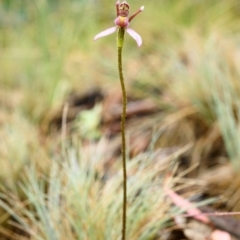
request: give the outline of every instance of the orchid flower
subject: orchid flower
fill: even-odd
[[[94,40],[96,40],[102,37],[109,35],[113,33],[118,29],[121,28],[125,30],[137,43],[138,47],[140,47],[142,43],[142,39],[140,35],[132,29],[128,27],[130,26],[129,25],[132,20],[136,15],[144,10],[144,6],[143,6],[134,14],[128,18],[129,12],[129,6],[127,2],[125,1],[124,0],[121,4],[119,0],[116,3],[116,9],[117,17],[114,22],[116,25],[116,26],[109,28],[100,33],[95,36]]]
[[[116,1],[116,7],[117,17],[114,22],[115,22],[116,26],[109,28],[95,36],[94,40],[111,34],[118,30],[117,42],[118,56],[118,69],[122,92],[122,104],[121,127],[122,147],[123,181],[123,200],[122,223],[122,236],[121,240],[126,240],[126,234],[127,212],[127,164],[126,145],[125,128],[127,104],[127,98],[126,91],[123,74],[122,59],[122,51],[124,43],[124,37],[125,31],[136,41],[138,46],[140,47],[142,43],[142,37],[132,29],[129,28],[129,24],[136,15],[144,10],[144,5],[134,14],[128,18],[129,12],[129,6],[125,0],[121,4],[119,0]]]

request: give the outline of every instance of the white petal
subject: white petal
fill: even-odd
[[[128,28],[126,30],[129,35],[137,42],[138,47],[140,47],[142,43],[142,39],[140,35],[132,29]]]
[[[98,34],[94,37],[94,41],[100,38],[111,34],[115,32],[118,27],[116,26],[109,28],[105,30]]]

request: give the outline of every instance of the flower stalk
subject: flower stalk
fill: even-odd
[[[121,128],[122,148],[122,156],[123,176],[123,206],[122,215],[123,213],[122,220],[122,240],[126,240],[126,225],[127,215],[126,217],[127,211],[127,177],[126,156],[126,146],[125,131],[126,113],[127,103],[127,99],[125,85],[123,74],[122,63],[122,50],[124,42],[124,35],[125,31],[124,28],[120,28],[118,32],[117,42],[118,48],[118,68],[120,81],[122,92],[122,107],[121,124]]]
[[[127,183],[126,150],[125,124],[126,120],[127,100],[125,84],[123,75],[122,60],[122,51],[124,43],[124,39],[125,31],[136,41],[138,46],[140,47],[142,43],[142,37],[132,29],[128,28],[130,23],[135,16],[144,10],[143,6],[134,14],[128,18],[129,10],[129,6],[126,1],[122,2],[122,3],[118,0],[116,4],[116,9],[117,17],[114,22],[115,22],[116,26],[109,28],[95,36],[94,40],[108,35],[114,33],[118,29],[117,41],[118,55],[118,65],[119,77],[121,86],[122,94],[122,107],[121,126],[122,148],[122,155],[123,177],[123,198],[122,221],[122,240],[126,240],[126,234],[127,212]]]

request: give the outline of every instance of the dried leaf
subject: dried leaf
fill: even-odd
[[[196,219],[204,223],[210,223],[210,221],[208,217],[202,214],[202,212],[197,208],[193,204],[176,193],[170,189],[169,188],[167,185],[167,182],[169,181],[165,181],[164,188],[165,193],[169,196],[174,204],[179,207],[183,210],[187,212],[188,216],[191,216]]]

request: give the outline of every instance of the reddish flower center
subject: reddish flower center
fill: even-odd
[[[123,27],[124,28],[128,26],[129,24],[128,18],[126,17],[118,16],[115,20],[115,24],[119,26],[119,27]]]

